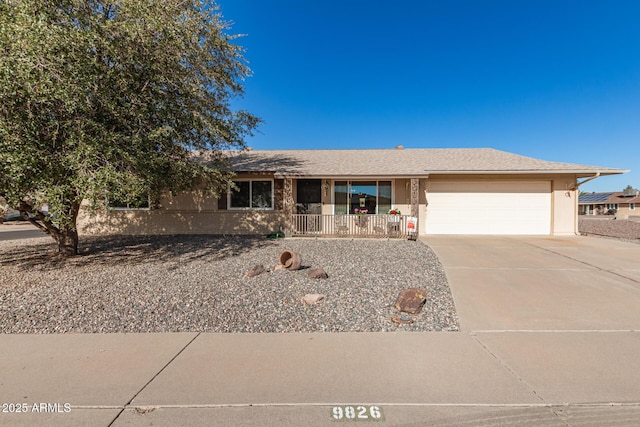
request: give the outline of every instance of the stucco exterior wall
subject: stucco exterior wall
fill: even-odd
[[[623,203],[619,203],[618,205],[619,207],[616,213],[616,217],[621,218],[626,218],[630,216],[640,216],[640,206],[639,204],[635,204],[633,205],[634,209],[630,209],[630,207],[628,203],[624,204]]]
[[[552,180],[552,235],[570,235],[578,233],[577,216],[577,200],[578,194],[575,189],[577,179],[575,176],[571,177],[565,177],[557,178]]]
[[[392,187],[394,194],[392,197],[392,207],[400,210],[403,215],[411,215],[411,180],[403,178],[399,179],[392,180]]]
[[[148,210],[112,210],[93,213],[83,209],[78,219],[79,233],[84,234],[250,234],[265,235],[282,229],[287,230],[289,219],[287,213],[286,204],[276,204],[276,210],[225,210],[226,203],[220,205],[217,199],[200,192],[192,192],[176,195],[167,195],[160,200],[160,209]],[[418,179],[419,221],[418,225],[420,234],[425,233],[427,212],[425,192],[430,182],[445,181],[467,181],[474,180],[490,182],[548,180],[551,184],[549,196],[551,203],[551,235],[565,235],[577,233],[577,193],[575,189],[576,176],[566,176],[533,174],[529,175],[440,175]],[[402,215],[411,215],[411,179],[405,178],[393,179],[392,207],[402,210]],[[322,214],[333,214],[332,196],[333,190],[332,185],[325,189],[324,183],[332,184],[332,180],[322,180]],[[291,186],[292,197],[296,198],[296,180],[292,179]],[[465,208],[472,210],[473,205]]]
[[[286,216],[283,209],[271,210],[234,210],[220,209],[218,199],[201,191],[194,191],[177,194],[167,194],[160,198],[159,209],[145,210],[123,210],[117,209],[92,212],[85,208],[81,209],[78,219],[78,232],[83,235],[100,234],[148,235],[175,234],[251,234],[266,235],[284,229],[286,225]],[[221,196],[226,200],[226,195]]]
[[[189,211],[167,210],[116,210],[93,213],[83,210],[78,219],[78,230],[81,235],[96,234],[152,235],[173,234],[252,234],[265,235],[279,230],[285,223],[285,214],[281,211]]]
[[[199,191],[194,191],[192,192],[181,193],[176,195],[168,194],[161,197],[160,204],[161,209],[171,211],[181,211],[185,210],[198,211],[213,211],[217,210],[218,199]]]
[[[321,213],[324,215],[332,215],[333,213],[332,195],[333,189],[330,179],[322,179],[322,209]]]

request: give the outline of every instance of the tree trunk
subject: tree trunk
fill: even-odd
[[[80,206],[80,202],[76,201],[72,202],[68,213],[71,219],[70,225],[61,227],[52,235],[58,244],[58,253],[63,256],[67,257],[70,256],[74,256],[78,254],[78,241],[79,239],[76,224]]]
[[[53,236],[56,241],[58,245],[58,253],[63,256],[67,257],[70,256],[74,256],[78,254],[78,239],[79,241],[77,230],[69,228],[66,228],[58,232],[54,232]]]
[[[74,256],[78,254],[78,244],[79,238],[76,226],[77,217],[79,212],[80,201],[72,201],[69,207],[68,212],[70,220],[63,226],[58,227],[52,223],[51,219],[46,217],[44,213],[35,209],[24,200],[20,205],[19,209],[23,217],[32,224],[44,232],[50,235],[58,244],[58,253],[65,257]],[[34,217],[29,216],[31,213]]]

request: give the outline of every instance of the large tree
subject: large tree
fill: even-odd
[[[56,240],[61,255],[75,255],[78,249],[77,218],[81,204],[97,209],[105,203],[105,194],[122,201],[135,200],[150,194],[154,200],[163,191],[179,191],[201,186],[216,194],[230,179],[224,164],[224,150],[244,148],[244,138],[252,133],[260,120],[247,112],[233,109],[231,101],[243,93],[243,81],[250,73],[241,49],[215,3],[205,0],[94,0],[0,0],[0,195],[34,224]],[[209,153],[209,162],[198,161],[196,151]]]

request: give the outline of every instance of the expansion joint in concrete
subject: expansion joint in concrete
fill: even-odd
[[[114,424],[125,410],[129,408],[138,395],[150,384],[178,357],[199,337],[201,333],[198,333],[185,345],[157,372],[152,376],[150,380],[145,383],[131,398],[122,408],[119,412],[114,418],[109,425],[109,427],[113,426]]]

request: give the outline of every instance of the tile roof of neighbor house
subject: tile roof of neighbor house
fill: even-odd
[[[567,173],[582,176],[621,174],[627,170],[546,161],[488,148],[457,148],[429,149],[384,149],[306,150],[253,150],[240,152],[232,158],[234,170],[238,172],[268,172],[283,176],[336,177],[363,176],[426,176],[434,174],[462,174],[485,173],[505,174],[540,173]]]
[[[632,196],[624,196],[623,192],[608,192],[606,193],[590,193],[584,194],[579,196],[578,204],[611,204],[616,203],[620,204],[633,203],[640,204],[640,195],[637,194]]]

